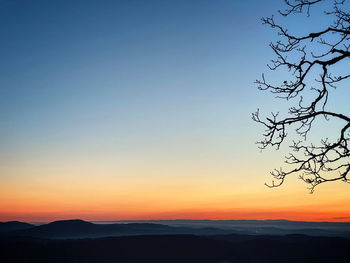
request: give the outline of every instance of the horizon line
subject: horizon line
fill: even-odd
[[[147,222],[156,221],[223,221],[276,221],[299,222],[302,223],[302,222],[309,223],[350,223],[350,219],[349,217],[349,221],[328,221],[330,220],[322,221],[313,221],[301,220],[279,219],[191,219],[187,218],[167,219],[133,219],[111,220],[86,220],[79,218],[72,218],[68,219],[61,219],[50,221],[24,221],[16,220],[0,221],[0,223],[16,222],[29,223],[51,223],[61,221],[68,221],[79,220],[92,223],[95,222],[132,222],[149,221]],[[342,218],[336,218],[333,220],[338,220]],[[343,218],[346,219],[348,218]]]

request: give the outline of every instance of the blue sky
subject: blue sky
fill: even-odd
[[[217,124],[208,122],[208,118],[221,122],[236,120],[235,115],[245,117],[240,119],[244,123],[253,109],[251,101],[256,102],[253,82],[266,60],[266,33],[260,24],[259,17],[271,8],[258,2],[253,5],[230,1],[215,3],[211,1],[124,1],[102,1],[97,5],[92,1],[1,1],[1,30],[4,40],[0,45],[2,59],[0,63],[2,94],[1,109],[5,144],[16,149],[16,144],[44,145],[46,151],[54,141],[81,140],[85,143],[111,136],[111,133],[123,136],[132,130],[136,137],[147,137],[151,134],[159,135],[161,129],[166,129],[166,133],[175,140],[179,133],[188,134],[194,129],[213,130]],[[262,41],[258,47],[255,41]]]
[[[273,55],[267,44],[276,38],[276,32],[261,24],[260,18],[274,13],[283,6],[283,1],[241,1],[231,0],[211,1],[207,0],[199,1],[178,0],[174,1],[32,1],[0,0],[0,77],[0,182],[3,191],[8,190],[12,194],[2,196],[11,204],[16,203],[19,210],[27,197],[52,200],[49,206],[59,206],[66,201],[59,199],[65,195],[90,202],[88,191],[105,191],[102,200],[115,200],[114,192],[121,191],[125,200],[131,200],[136,191],[150,196],[149,204],[155,204],[165,196],[152,197],[154,192],[170,191],[167,200],[176,200],[179,189],[187,189],[189,196],[185,195],[177,207],[191,205],[205,206],[219,200],[223,204],[237,203],[252,192],[272,206],[279,201],[263,184],[270,179],[268,172],[282,161],[280,154],[269,150],[262,156],[254,143],[260,138],[261,127],[251,120],[251,114],[258,107],[263,108],[265,113],[279,108],[281,104],[265,93],[258,92],[253,82],[266,70],[266,65]],[[336,95],[340,108],[347,110],[347,92]],[[302,31],[304,23],[297,19],[291,27]],[[319,20],[310,20],[310,27],[319,27]],[[299,201],[299,203],[317,202],[316,198]],[[306,194],[304,186],[293,182]],[[202,191],[207,191],[207,196],[201,199]],[[78,185],[83,181],[92,185]],[[93,208],[86,206],[84,212]],[[240,197],[236,200],[236,191]]]

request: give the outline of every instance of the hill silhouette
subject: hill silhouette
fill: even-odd
[[[0,232],[6,232],[18,230],[28,229],[34,227],[34,225],[27,223],[16,221],[11,221],[7,222],[0,222]]]
[[[48,238],[88,238],[114,236],[136,235],[177,234],[196,234],[200,235],[215,234],[221,234],[234,233],[236,232],[213,228],[200,228],[200,229],[181,227],[174,227],[160,224],[146,223],[111,224],[96,224],[77,219],[74,220],[67,220],[57,221],[50,223],[21,230],[12,231],[5,234],[8,236],[22,236]]]
[[[350,239],[335,237],[319,237],[297,234],[287,235],[243,234],[231,229],[223,229],[211,227],[207,224],[202,224],[198,227],[169,226],[169,225],[141,222],[106,224],[96,224],[77,219],[57,221],[37,226],[19,222],[3,222],[8,228],[13,226],[15,230],[5,231],[0,234],[0,261],[5,263],[9,262],[13,263],[32,262],[38,263],[45,262],[82,262],[86,263],[101,262],[150,262],[154,263],[161,262],[237,262],[241,263],[256,262],[262,263],[293,262],[340,262],[347,257]],[[269,226],[259,228],[250,226],[255,234],[257,230],[275,233],[282,233],[287,230]],[[326,233],[315,229],[303,229],[315,234]]]
[[[281,223],[276,221],[271,224],[271,222],[261,221],[245,221],[198,221],[191,222],[190,220],[180,223],[177,220],[176,223],[169,221],[169,225],[167,225],[168,221],[134,221],[104,224],[87,222],[79,219],[65,220],[57,221],[37,226],[20,222],[13,222],[1,223],[0,226],[4,225],[3,231],[0,231],[0,235],[13,236],[26,236],[46,238],[91,238],[117,236],[144,235],[184,234],[205,235],[239,234],[250,235],[279,235],[302,234],[313,236],[334,236],[350,238],[349,223],[288,222]]]

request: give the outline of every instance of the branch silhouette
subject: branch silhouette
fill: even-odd
[[[289,146],[292,152],[285,157],[285,162],[293,167],[288,170],[280,168],[271,172],[273,179],[272,183],[266,185],[270,187],[277,187],[283,184],[287,176],[298,173],[299,178],[309,185],[310,192],[314,193],[315,187],[323,183],[334,181],[342,181],[350,183],[350,115],[332,111],[327,109],[329,93],[341,83],[350,78],[350,4],[345,0],[340,1],[320,0],[311,1],[307,0],[285,0],[287,8],[279,13],[282,17],[305,13],[309,18],[311,8],[322,2],[329,2],[330,10],[325,10],[324,15],[333,17],[333,21],[328,27],[300,36],[290,33],[288,29],[275,22],[274,16],[262,18],[263,23],[278,31],[280,40],[269,44],[276,56],[267,67],[272,71],[276,71],[280,69],[286,69],[290,77],[278,85],[274,85],[267,81],[264,74],[255,82],[260,90],[268,90],[279,98],[294,102],[294,106],[289,108],[287,117],[280,117],[279,113],[272,113],[270,117],[261,118],[258,110],[252,114],[253,120],[263,125],[265,129],[262,140],[258,142],[260,150],[272,146],[278,149],[285,142],[290,126],[294,126],[299,140],[293,141]],[[308,143],[307,136],[312,129],[313,124],[319,120],[321,116],[328,120],[337,120],[342,125],[338,132],[337,139],[332,141],[328,138],[322,139],[318,144]],[[347,73],[340,75],[335,75],[335,66],[341,63],[347,65]],[[310,79],[314,79],[317,87],[312,86]],[[313,78],[314,72],[318,72],[319,77]]]

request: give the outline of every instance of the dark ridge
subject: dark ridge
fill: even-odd
[[[0,222],[0,232],[5,233],[3,232],[8,232],[13,231],[27,229],[34,227],[34,225],[27,223],[16,221],[11,221],[7,222]]]
[[[239,234],[248,235],[276,235],[303,234],[313,236],[335,236],[350,237],[350,232],[347,227],[329,228],[285,228],[267,225],[263,226],[249,225],[222,226],[218,224],[189,224],[169,225],[158,223],[139,222],[107,224],[96,224],[77,219],[72,220],[66,220],[58,221],[38,226],[29,225],[21,229],[16,229],[1,233],[1,235],[12,236],[26,236],[46,238],[93,238],[113,236],[148,235],[182,234],[207,235]]]
[[[113,237],[107,238],[85,239],[52,240],[26,237],[14,237],[0,238],[0,247],[1,263],[16,263],[33,262],[38,263],[47,262],[54,263],[65,262],[69,263],[117,262],[131,263],[148,262],[154,263],[167,262],[173,263],[184,262],[194,262],[231,263],[235,262],[244,263],[252,262],[267,263],[290,263],[299,262],[303,263],[344,262],[348,257],[348,249],[350,245],[350,240],[345,238],[313,237],[302,235],[274,236],[256,236],[234,235],[204,237],[191,235],[150,235],[146,236]]]
[[[95,233],[99,227],[98,225],[81,220],[77,219],[72,220],[66,220],[56,221],[46,224],[38,226],[33,227],[29,229],[20,230],[11,232],[9,234],[17,236],[25,236],[53,238],[57,238],[61,237],[63,238],[67,237],[84,236],[88,236]]]
[[[61,221],[57,221],[43,225],[38,226],[28,229],[6,232],[7,236],[25,236],[47,238],[92,238],[114,236],[146,235],[182,234],[196,234],[201,235],[234,233],[236,231],[230,231],[213,228],[206,228],[200,229],[181,227],[176,227],[159,224],[149,223],[110,224],[95,224],[81,220],[65,220]]]
[[[70,220],[63,220],[55,221],[41,226],[46,228],[51,227],[58,227],[56,228],[65,227],[90,227],[94,225],[96,225],[95,224],[85,221],[78,219],[74,219]]]

